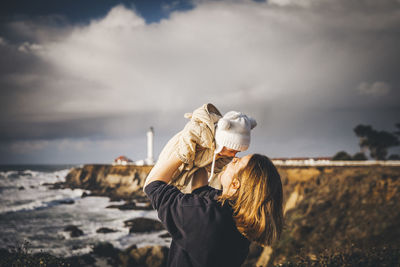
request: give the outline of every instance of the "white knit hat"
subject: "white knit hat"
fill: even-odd
[[[215,135],[216,147],[214,154],[209,182],[211,180],[213,175],[216,155],[217,154],[222,151],[223,147],[239,151],[243,151],[247,150],[250,144],[250,131],[257,125],[256,120],[240,112],[230,111],[223,116],[218,122]]]
[[[256,121],[252,118],[240,112],[230,111],[223,116],[218,122],[215,137],[216,142],[217,146],[216,152],[219,153],[224,146],[230,149],[240,151],[244,151],[248,149],[250,142],[250,131],[257,125]]]

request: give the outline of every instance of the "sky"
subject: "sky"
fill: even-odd
[[[400,122],[400,0],[272,0],[268,1],[236,0],[149,1],[95,0],[82,1],[16,0],[0,3],[0,164],[55,164],[108,163],[121,154],[135,160],[145,159],[146,155],[146,133],[151,125],[155,131],[155,156],[159,154],[164,144],[187,123],[183,113],[191,112],[205,103],[213,103],[223,114],[231,110],[240,111],[256,119],[258,124],[253,130],[250,149],[237,155],[261,153],[271,157],[319,157],[332,156],[341,149],[353,154],[359,151],[358,140],[353,131],[358,124],[367,124],[378,130],[395,131],[395,124]],[[396,147],[391,153],[400,152]]]

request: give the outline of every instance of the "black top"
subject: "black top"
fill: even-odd
[[[160,181],[155,181],[145,186],[145,191],[151,202],[153,207],[158,211],[158,216],[163,224],[172,236],[172,241],[169,253],[167,266],[200,266],[205,267],[220,266],[239,266],[243,263],[247,256],[250,242],[237,230],[232,215],[232,210],[228,204],[222,206],[217,202],[216,197],[221,194],[221,191],[208,186],[201,187],[195,190],[190,194],[185,194],[175,187],[164,182]]]

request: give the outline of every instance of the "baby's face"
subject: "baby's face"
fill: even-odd
[[[220,157],[235,157],[235,156],[239,151],[231,149],[224,147],[223,148],[218,154]]]

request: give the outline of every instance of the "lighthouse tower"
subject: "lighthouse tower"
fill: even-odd
[[[153,149],[153,145],[154,131],[153,127],[150,127],[148,131],[147,132],[147,157],[145,161],[146,163],[146,165],[154,165]]]

